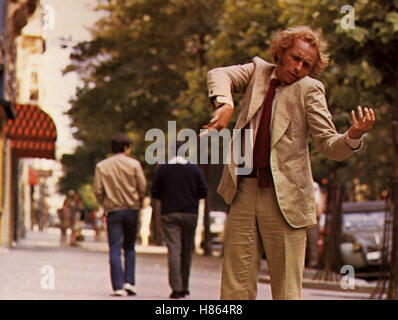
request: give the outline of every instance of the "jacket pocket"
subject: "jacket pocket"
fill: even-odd
[[[297,168],[293,172],[296,183],[298,189],[298,193],[300,198],[299,200],[301,209],[306,213],[312,213],[315,209],[315,204],[313,184],[313,179],[312,175],[311,170],[308,163],[305,162]]]

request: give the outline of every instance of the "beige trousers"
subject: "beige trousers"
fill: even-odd
[[[302,283],[302,277],[304,269],[306,240],[306,228],[295,229],[288,224],[279,209],[274,188],[257,188],[257,178],[243,178],[238,185],[238,190],[230,209],[226,225],[226,230],[224,246],[224,257],[221,288],[221,299],[227,300],[246,299],[255,299],[257,294],[257,279],[262,255],[265,249],[267,263],[269,268],[272,294],[273,299],[301,299]]]

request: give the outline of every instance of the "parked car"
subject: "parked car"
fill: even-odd
[[[340,254],[342,265],[349,265],[353,266],[357,274],[363,277],[373,276],[377,276],[382,262],[384,239],[384,227],[387,207],[385,201],[366,201],[364,202],[347,202],[342,204],[342,237],[340,247]],[[322,215],[319,222],[320,230],[320,236],[318,242],[319,256],[322,257],[323,247],[324,229],[327,215]]]
[[[377,269],[381,266],[383,251],[383,243],[385,218],[387,209],[385,201],[365,201],[367,202],[347,203],[343,203],[342,212],[343,212],[342,227],[342,239],[340,249],[342,261],[343,265],[352,265],[357,271],[368,271]]]

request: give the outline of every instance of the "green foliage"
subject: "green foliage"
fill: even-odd
[[[73,71],[78,72],[84,85],[76,91],[76,97],[71,102],[72,106],[68,113],[72,120],[72,126],[76,127],[75,138],[82,142],[82,147],[78,148],[74,155],[65,155],[62,160],[67,173],[62,181],[63,190],[67,190],[77,184],[91,183],[95,164],[109,153],[108,145],[113,134],[118,131],[126,131],[134,138],[133,155],[142,162],[146,175],[151,177],[155,168],[146,166],[144,161],[145,149],[149,143],[144,142],[145,133],[152,128],[167,130],[167,121],[176,120],[178,103],[187,103],[180,96],[193,82],[186,78],[186,74],[193,74],[205,65],[204,48],[205,38],[209,39],[214,32],[222,2],[218,0],[153,0],[149,1],[121,1],[99,2],[98,9],[106,12],[105,18],[99,20],[93,30],[93,41],[79,43],[71,56],[72,63],[64,70],[65,73]],[[208,106],[207,100],[205,104],[194,103],[191,109],[202,117],[196,119],[196,127],[200,128],[208,116],[204,111]]]

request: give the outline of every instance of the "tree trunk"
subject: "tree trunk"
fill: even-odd
[[[387,299],[398,299],[398,178],[394,177],[392,184],[392,201],[390,216],[392,215],[392,235],[390,263],[388,263],[388,249],[386,253],[387,255],[387,262],[389,265],[389,273],[388,277],[389,279],[387,293]],[[388,223],[387,221],[384,223]]]
[[[392,246],[390,267],[389,278],[389,283],[387,293],[387,299],[398,299],[398,100],[395,100],[392,106],[392,113],[393,135],[395,151],[394,158],[394,167],[392,183],[392,212],[389,214],[392,214]]]
[[[341,240],[342,218],[342,206],[344,191],[344,187],[337,180],[336,173],[331,173],[330,175],[328,187],[326,216],[324,230],[323,251],[322,256],[323,270],[320,270],[314,277],[318,279],[332,281],[337,279],[336,273],[340,273],[341,263],[340,248]]]

